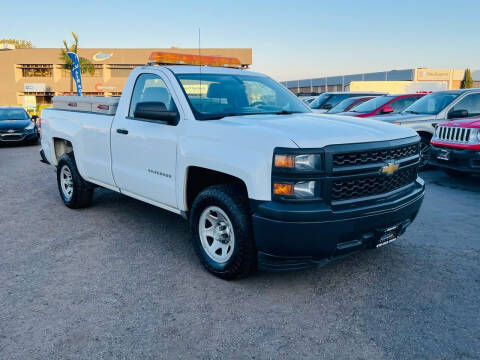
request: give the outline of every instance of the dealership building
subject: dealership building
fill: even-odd
[[[427,92],[460,88],[465,73],[465,69],[445,69],[416,68],[412,69],[397,70],[325,77],[298,80],[284,81],[283,84],[293,92],[297,94],[321,93],[328,91],[373,91],[393,93],[404,93]],[[475,87],[480,87],[480,70],[472,70],[472,76]]]
[[[32,110],[39,105],[52,103],[52,96],[70,94],[72,90],[70,70],[62,69],[62,64],[60,58],[60,49],[48,48],[16,49],[9,45],[0,45],[0,105],[21,105]],[[163,49],[89,48],[83,48],[78,51],[78,56],[87,58],[94,65],[94,74],[82,74],[83,95],[114,96],[120,96],[130,71],[135,67],[145,65],[153,51],[165,51],[183,54],[198,54],[198,49],[175,48]],[[252,50],[247,48],[207,48],[202,50],[202,55],[211,55],[233,57],[237,57],[245,68],[252,64]]]

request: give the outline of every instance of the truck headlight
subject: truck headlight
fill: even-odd
[[[319,186],[317,181],[300,181],[296,182],[273,182],[273,195],[279,198],[292,199],[314,199],[318,197],[319,191]]]
[[[321,170],[321,154],[301,154],[297,155],[283,154],[276,154],[274,157],[274,167],[278,169],[287,169],[303,171]]]
[[[30,124],[26,127],[25,126],[25,130],[30,130],[34,129],[35,125],[33,122]]]

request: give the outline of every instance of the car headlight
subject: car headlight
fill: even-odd
[[[273,193],[275,197],[283,199],[292,199],[305,200],[319,198],[320,189],[319,188],[319,183],[316,181],[299,181],[295,182],[275,181],[273,184]]]
[[[321,154],[301,154],[297,155],[283,154],[276,154],[274,157],[274,167],[277,169],[305,171],[313,171],[321,169]]]
[[[272,198],[279,200],[293,200],[304,201],[321,200],[321,177],[323,173],[323,151],[320,150],[308,152],[296,149],[281,148],[277,148],[274,153],[272,171]]]
[[[26,127],[25,126],[25,130],[30,130],[34,129],[35,125],[33,122],[30,124]]]

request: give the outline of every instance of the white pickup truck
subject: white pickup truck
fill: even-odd
[[[417,175],[419,159],[419,136],[411,129],[369,120],[315,114],[285,88],[267,76],[249,71],[222,67],[178,65],[152,65],[135,68],[131,73],[120,98],[56,97],[52,107],[42,111],[42,160],[56,166],[59,192],[64,203],[70,208],[86,207],[91,201],[95,187],[107,188],[179,214],[189,219],[194,246],[203,265],[216,276],[231,279],[246,275],[256,268],[267,270],[301,269],[326,262],[356,250],[376,247],[390,242],[403,233],[418,213],[424,196],[424,183]]]

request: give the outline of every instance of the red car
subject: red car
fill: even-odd
[[[392,114],[399,113],[405,109],[420,98],[427,94],[417,93],[419,94],[390,95],[376,97],[359,105],[347,112],[340,113],[337,115],[345,115],[357,117],[367,117],[379,115]]]
[[[457,119],[453,119],[447,123],[437,126],[434,136],[431,141],[431,152],[430,163],[441,168],[450,175],[457,177],[473,174],[480,174],[480,116],[463,120]],[[458,110],[465,112],[467,110]]]
[[[351,97],[346,99],[342,101],[326,112],[326,114],[337,114],[349,111],[362,103],[374,98],[374,96],[361,96],[359,97]]]

